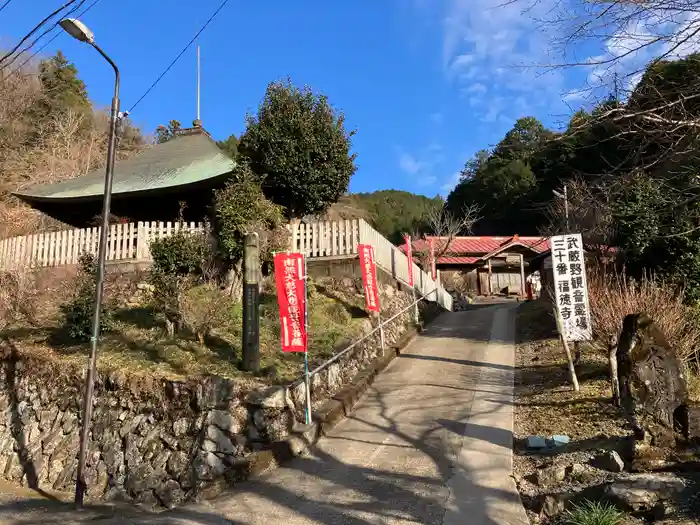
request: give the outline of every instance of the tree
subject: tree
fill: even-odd
[[[269,85],[256,116],[248,116],[247,128],[239,140],[238,151],[262,181],[262,188],[267,197],[284,208],[287,218],[297,218],[323,212],[347,191],[350,179],[356,169],[354,162],[357,155],[350,153],[353,131],[346,131],[344,125],[344,114],[335,112],[324,95],[317,95],[308,87],[300,89],[295,87],[288,78],[286,82],[274,82]]]
[[[39,119],[46,119],[51,116],[69,111],[77,111],[83,113],[91,111],[91,106],[89,101],[86,87],[83,81],[78,78],[77,67],[68,61],[59,49],[54,56],[41,61],[39,65],[38,78],[42,88],[42,95],[37,102],[35,109],[35,117]]]
[[[61,53],[40,62],[29,62],[17,72],[6,71],[0,85],[0,169],[3,175],[0,184],[0,237],[4,238],[30,234],[51,229],[64,229],[65,225],[21,203],[9,194],[35,184],[58,182],[80,176],[102,167],[105,160],[109,127],[109,116],[107,111],[92,108],[84,84],[80,79],[76,68]],[[117,159],[121,160],[140,151],[145,142],[140,130],[132,125],[127,119],[121,119],[119,139],[117,145]]]
[[[432,198],[403,191],[393,190],[382,190],[371,193],[361,193],[350,196],[352,203],[368,212],[368,220],[377,231],[386,237],[394,244],[400,244],[403,240],[403,235],[407,232],[418,232],[422,234],[427,232],[429,227],[425,220],[430,211],[438,206],[443,207],[442,199]]]
[[[621,0],[554,2],[544,10],[539,0],[508,0],[513,4],[521,4],[523,16],[530,16],[549,42],[550,54],[562,57],[552,64],[546,64],[547,69],[584,68],[589,83],[576,93],[594,102],[604,100],[611,93],[619,100],[630,99],[638,88],[639,81],[658,65],[689,58],[697,48],[697,35],[700,30],[700,0]],[[700,98],[700,82],[696,77],[684,82],[684,102],[678,101],[669,106],[668,96],[640,111],[632,105],[621,105],[609,111],[617,120],[640,124],[644,121],[689,130],[698,126],[698,120],[689,112],[678,118],[678,113],[688,102]],[[598,51],[586,56],[581,54],[581,49]]]
[[[155,139],[158,144],[166,142],[174,138],[181,129],[181,125],[180,121],[176,120],[171,120],[167,126],[159,125],[156,129],[156,135]]]
[[[448,253],[455,237],[462,235],[471,235],[474,224],[480,220],[478,204],[467,205],[458,213],[452,213],[444,201],[440,201],[427,210],[421,222],[421,230],[410,232],[413,253],[423,268],[428,268],[431,255],[429,251],[428,237],[439,237],[438,241],[434,242],[432,255],[436,260]],[[422,239],[422,243],[416,243],[417,239]]]
[[[228,155],[235,160],[238,152],[238,140],[234,134],[232,134],[225,140],[217,142],[218,147],[224,151]]]
[[[447,197],[447,210],[457,217],[462,217],[463,210],[475,207],[484,215],[475,226],[475,233],[480,234],[500,235],[527,234],[537,230],[542,213],[537,211],[534,200],[537,191],[538,183],[531,166],[537,154],[554,134],[548,130],[537,120],[531,117],[526,117],[518,120],[513,127],[491,151],[482,150],[466,162],[460,177],[460,182]],[[514,209],[524,211],[531,207],[530,213],[514,213]]]
[[[233,176],[226,186],[216,192],[214,207],[215,214],[213,226],[219,255],[226,270],[226,285],[232,298],[240,299],[242,288],[242,267],[244,238],[247,233],[257,232],[260,240],[260,257],[264,273],[268,272],[272,261],[273,252],[288,249],[289,243],[289,234],[284,225],[282,208],[268,200],[264,195],[258,178],[246,163],[240,163],[236,166]]]

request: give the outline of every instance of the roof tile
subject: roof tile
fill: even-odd
[[[468,237],[455,237],[451,240],[450,245],[446,252],[451,255],[466,254],[477,256],[481,256],[490,253],[502,246],[513,240],[513,237],[499,236],[474,236]],[[549,249],[549,239],[545,237],[526,237],[520,236],[518,240],[523,244],[533,249],[535,252],[540,253]],[[414,251],[420,251],[429,249],[428,241],[424,239],[417,239],[414,243]],[[436,250],[441,250],[447,240],[445,237],[432,237],[435,241]],[[400,249],[404,250],[404,246],[401,244]]]
[[[235,165],[234,161],[220,150],[214,141],[204,132],[180,135],[162,144],[157,144],[130,158],[116,163],[114,175],[113,194],[137,192],[185,185],[224,175],[232,171]],[[30,200],[67,199],[85,197],[102,197],[104,190],[104,167],[80,177],[53,184],[37,185],[16,193],[18,197]]]

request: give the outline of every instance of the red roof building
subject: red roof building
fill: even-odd
[[[425,263],[429,259],[430,247],[433,243],[436,260],[436,266],[449,283],[448,272],[462,274],[468,291],[482,295],[488,295],[496,293],[525,293],[524,283],[526,272],[529,273],[529,264],[532,259],[550,249],[548,237],[523,237],[515,235],[510,237],[500,236],[476,236],[447,238],[443,237],[427,237],[413,241],[413,253],[417,263]]]

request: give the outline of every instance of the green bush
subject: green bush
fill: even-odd
[[[153,306],[165,316],[168,323],[168,331],[171,336],[175,334],[184,322],[183,315],[183,307],[186,295],[190,289],[206,281],[213,275],[215,268],[215,262],[214,253],[208,242],[207,233],[191,233],[179,231],[171,236],[158,239],[152,242],[150,248],[153,260],[149,277],[149,282],[153,288],[152,295]]]
[[[235,176],[224,187],[216,191],[214,208],[215,214],[214,230],[218,243],[219,254],[233,267],[242,260],[245,234],[256,231],[259,235],[260,255],[261,263],[271,262],[273,252],[288,249],[289,243],[288,239],[289,233],[284,226],[283,209],[265,198],[260,182],[245,163],[236,167]]]
[[[171,236],[158,239],[151,242],[150,249],[153,260],[152,272],[169,275],[188,276],[203,276],[209,271],[212,265],[212,251],[207,241],[206,233],[190,233],[178,231]]]
[[[75,292],[72,298],[68,303],[61,306],[62,326],[70,338],[79,341],[88,341],[92,334],[94,309],[96,293],[96,278],[97,268],[93,256],[89,254],[83,254],[80,259],[80,267],[75,286]],[[113,330],[115,325],[114,310],[107,302],[103,301],[101,310],[100,325],[100,332],[104,333]]]
[[[205,339],[214,329],[227,327],[230,317],[230,298],[223,294],[219,288],[211,283],[189,288],[182,295],[180,310],[183,325],[194,334],[201,345],[205,345]]]
[[[587,501],[565,513],[563,523],[566,525],[619,525],[624,518],[624,514],[612,505],[605,503]]]

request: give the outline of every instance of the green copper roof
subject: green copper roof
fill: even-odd
[[[194,130],[163,143],[154,145],[132,158],[116,163],[114,175],[113,194],[140,192],[182,186],[222,176],[233,170],[235,162],[220,150],[216,144],[205,132]],[[43,200],[100,197],[104,194],[104,168],[100,168],[84,176],[55,184],[37,185],[15,193],[18,197],[28,200]]]

